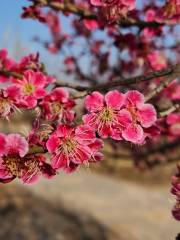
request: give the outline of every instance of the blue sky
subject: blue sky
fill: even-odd
[[[15,39],[17,38],[19,39],[26,44],[32,44],[32,39],[36,34],[42,37],[43,38],[47,35],[48,31],[46,27],[36,21],[30,20],[29,19],[23,20],[20,17],[20,16],[22,12],[22,6],[29,5],[29,2],[25,0],[1,0],[0,17],[0,44],[4,45],[12,42],[14,38]],[[33,44],[32,48],[36,48],[36,44]],[[7,40],[6,38],[7,35]]]
[[[46,40],[50,37],[47,27],[40,22],[29,19],[21,19],[20,15],[21,15],[23,6],[29,6],[30,2],[26,0],[0,0],[1,5],[0,10],[0,48],[8,48],[11,55],[16,55],[16,50],[18,45],[22,48],[21,55],[25,55],[31,52],[40,52],[41,58],[43,62],[48,63],[48,71],[54,72],[55,66],[59,65],[60,61],[59,57],[49,54],[40,44],[33,41],[33,37],[38,36],[42,39]],[[61,23],[66,31],[68,27],[67,23],[62,19]],[[137,6],[139,7],[142,5],[141,0],[137,0]],[[167,38],[165,42],[171,43],[171,39]],[[100,32],[101,37],[103,32]]]
[[[40,52],[40,55],[43,62],[48,63],[48,67],[47,68],[50,73],[54,72],[54,67],[58,65],[58,60],[60,63],[59,57],[49,54],[40,44],[33,41],[34,36],[38,36],[42,39],[46,40],[50,37],[47,27],[40,22],[29,19],[21,19],[20,15],[21,15],[23,6],[29,6],[31,3],[26,0],[0,0],[1,5],[0,10],[0,48],[8,48],[10,56],[16,57],[16,52],[17,48],[22,49],[21,56],[34,52]],[[19,56],[19,50],[18,53]]]

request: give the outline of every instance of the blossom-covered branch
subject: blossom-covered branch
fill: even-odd
[[[89,10],[82,7],[79,7],[75,4],[69,1],[60,2],[55,0],[34,0],[33,3],[35,7],[49,7],[56,11],[61,11],[65,13],[67,12],[70,13],[74,14],[78,16],[82,19],[94,20],[98,20],[98,16],[96,14]],[[160,27],[164,25],[172,25],[172,23],[164,22],[151,21],[147,21],[137,20],[129,18],[124,18],[120,17],[119,19],[116,19],[116,22],[119,26],[124,27],[129,27],[136,26],[142,28],[140,29],[148,27],[155,28]]]
[[[118,87],[121,86],[127,86],[144,82],[152,80],[156,78],[162,77],[166,77],[165,78],[158,88],[154,90],[147,96],[147,100],[156,95],[172,81],[178,77],[180,76],[180,64],[175,65],[162,70],[150,72],[145,75],[141,75],[129,78],[121,78],[113,81],[109,83],[98,84],[98,85],[92,87],[79,85],[68,83],[61,81],[57,81],[55,84],[56,87],[64,87],[72,89],[79,91],[85,91],[88,93],[95,91],[106,91],[112,88]],[[23,78],[23,75],[14,71],[10,71],[4,68],[5,69],[0,69],[0,74],[4,75],[5,76],[11,76],[19,78]]]

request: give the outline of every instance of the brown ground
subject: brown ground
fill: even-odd
[[[1,185],[0,198],[0,218],[1,222],[0,235],[0,239],[17,240],[109,240],[173,240],[180,230],[180,224],[171,218],[171,208],[173,204],[173,200],[169,193],[169,186],[165,186],[156,188],[150,188],[128,182],[111,179],[105,176],[100,176],[91,171],[81,171],[71,175],[61,174],[51,181],[43,180],[33,186],[25,186],[15,183],[8,185]]]
[[[0,239],[15,240],[163,240],[175,240],[175,237],[180,230],[180,223],[175,221],[171,215],[171,209],[173,205],[173,197],[169,194],[170,186],[170,178],[175,169],[175,165],[162,167],[159,167],[152,171],[140,172],[134,168],[131,161],[109,157],[95,169],[80,171],[71,175],[60,174],[53,181],[43,180],[37,184],[32,186],[25,186],[17,182],[6,185],[1,185],[0,196]],[[19,127],[17,125],[12,131],[16,132]],[[98,176],[97,171],[104,173]],[[116,176],[113,179],[107,175]],[[8,127],[3,126],[3,130]],[[28,132],[25,126],[25,132]]]

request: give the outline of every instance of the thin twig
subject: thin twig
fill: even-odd
[[[180,109],[180,104],[174,104],[173,106],[166,110],[162,112],[158,113],[158,116],[159,118],[167,116],[171,113],[172,113]]]

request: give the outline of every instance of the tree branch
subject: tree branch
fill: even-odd
[[[146,94],[145,100],[148,101],[152,98],[156,96],[165,88],[175,79],[180,76],[180,65],[176,65],[176,66],[173,71],[170,75],[165,76],[161,83],[160,83],[158,87],[157,87],[147,95]]]
[[[122,86],[128,86],[133,84],[137,84],[142,82],[149,81],[155,78],[162,77],[167,77],[172,80],[180,76],[180,64],[178,64],[167,68],[163,70],[151,72],[146,74],[147,75],[140,75],[135,77],[129,78],[122,78],[115,80],[114,81],[101,84],[97,84],[97,85],[92,87],[86,86],[77,85],[63,82],[57,82],[55,85],[55,86],[60,87],[65,87],[73,89],[77,91],[84,92],[84,96],[94,91],[102,91],[111,89],[115,87]],[[0,71],[0,75],[1,74],[5,76],[13,76],[20,79],[24,76],[23,75],[19,73],[9,71],[5,69],[1,69]]]
[[[158,116],[159,118],[167,116],[171,113],[174,113],[172,112],[176,111],[180,109],[180,104],[174,104],[173,106],[166,110],[162,112],[158,113]]]
[[[90,11],[86,9],[81,8],[74,4],[69,2],[67,3],[63,3],[51,0],[34,0],[34,5],[40,7],[49,7],[56,11],[58,11],[69,12],[79,16],[80,18],[85,19],[89,19],[98,20],[98,19],[97,15]],[[156,28],[165,25],[174,25],[167,22],[161,23],[153,21],[149,22],[138,20],[139,21],[132,19],[120,19],[115,22],[122,27],[126,27],[137,26],[141,28],[149,27]]]

